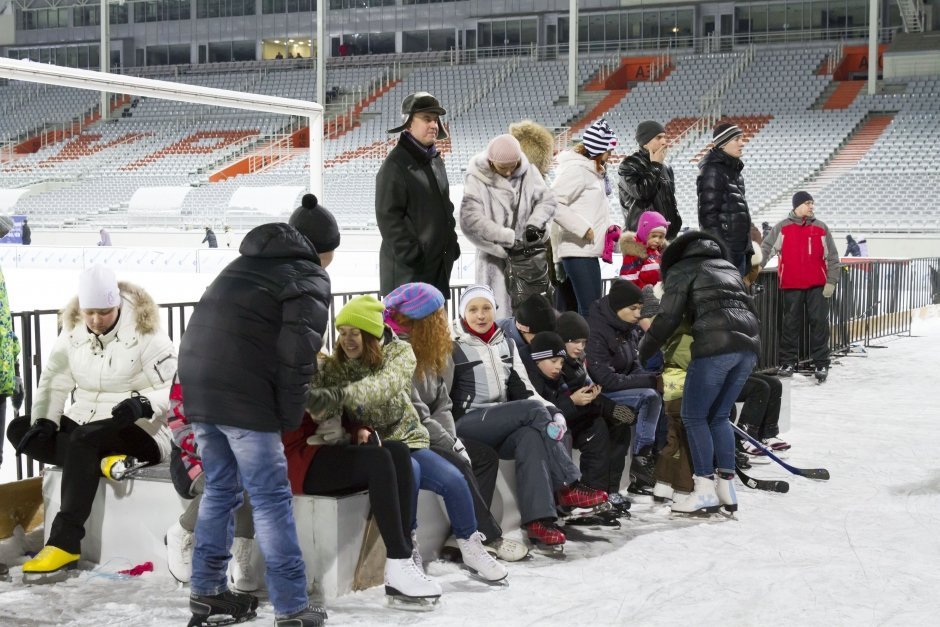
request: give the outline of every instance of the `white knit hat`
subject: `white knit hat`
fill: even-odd
[[[493,290],[489,286],[480,284],[468,286],[462,294],[459,303],[459,314],[461,318],[465,317],[466,308],[471,300],[478,298],[483,298],[489,301],[495,310],[497,307]]]
[[[119,288],[114,272],[110,269],[100,265],[95,265],[82,272],[79,278],[79,305],[81,309],[108,309],[120,306],[121,300]]]

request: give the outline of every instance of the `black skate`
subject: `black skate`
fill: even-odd
[[[581,509],[559,508],[565,527],[570,526],[587,527],[592,529],[601,530],[619,529],[621,525],[617,514],[609,503],[604,503],[593,508],[585,509]]]
[[[822,384],[826,381],[828,374],[829,366],[817,366],[814,372],[814,376],[818,384]]]
[[[323,607],[311,604],[307,608],[290,616],[276,619],[275,624],[276,627],[322,627],[327,619],[327,613]]]
[[[616,490],[608,492],[608,503],[613,514],[618,517],[628,519],[632,517],[629,511],[631,506],[631,502],[617,491]]]
[[[217,595],[202,595],[190,594],[190,609],[193,615],[189,622],[187,627],[215,627],[244,622],[255,618],[259,600],[254,595],[238,593],[227,590]]]

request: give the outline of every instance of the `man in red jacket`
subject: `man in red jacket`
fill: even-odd
[[[779,376],[791,376],[795,370],[798,359],[799,340],[803,326],[803,309],[805,304],[810,329],[809,346],[815,369],[815,377],[821,383],[826,380],[830,363],[829,346],[828,300],[833,294],[839,279],[839,258],[837,249],[828,227],[814,216],[814,199],[808,192],[798,191],[792,198],[793,211],[786,218],[775,225],[764,239],[761,248],[764,265],[775,255],[779,255],[778,278],[782,294],[784,321],[780,342],[779,355],[781,365],[778,371]]]

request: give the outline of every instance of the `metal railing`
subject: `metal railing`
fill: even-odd
[[[830,303],[830,352],[836,355],[849,353],[854,346],[871,347],[875,340],[890,336],[909,334],[914,310],[932,304],[940,304],[940,257],[910,259],[886,259],[852,258],[844,260],[839,283]],[[52,309],[13,313],[14,326],[21,342],[21,355],[25,362],[21,370],[25,392],[24,407],[31,407],[33,394],[42,372],[43,346],[52,346],[55,340],[57,312]],[[783,320],[782,300],[775,271],[767,270],[760,274],[753,295],[760,320],[761,348],[757,369],[768,369],[778,365],[779,330]],[[197,302],[160,304],[167,334],[178,344]],[[342,292],[333,294],[327,330],[323,338],[323,350],[331,351],[334,343],[333,330],[336,312],[352,298],[362,293],[379,296],[374,292]],[[36,476],[34,460],[17,455],[17,479]],[[447,307],[450,320],[458,316],[458,300],[466,286],[451,286]],[[809,361],[808,331],[804,329],[799,352],[801,363]]]

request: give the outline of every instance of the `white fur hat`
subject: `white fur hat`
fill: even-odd
[[[108,309],[120,306],[121,300],[118,284],[114,272],[110,269],[100,265],[95,265],[82,272],[79,278],[79,305],[81,309]]]

